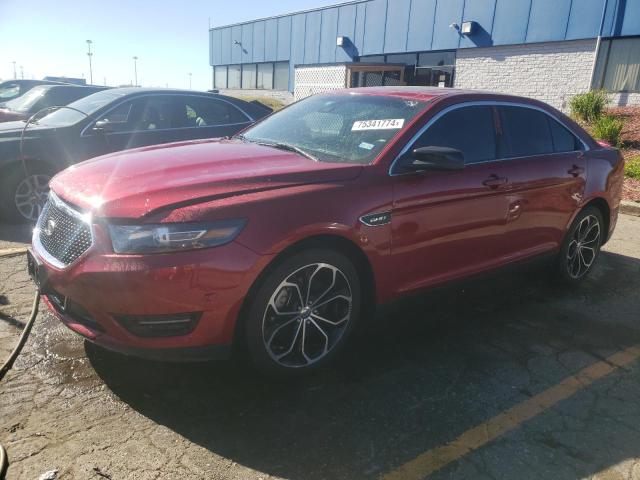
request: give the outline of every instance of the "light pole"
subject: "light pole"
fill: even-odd
[[[134,86],[137,86],[138,82],[137,77],[137,62],[138,58],[137,56],[133,56],[134,64],[134,75],[135,81]]]
[[[86,41],[88,48],[88,52],[87,54],[89,59],[90,79],[90,84],[93,84],[92,67],[92,55],[91,48],[92,40],[86,40]]]
[[[187,74],[189,75],[189,89],[192,89],[192,73]]]
[[[17,79],[16,65],[16,61],[11,62],[13,63],[13,75],[14,79]]]
[[[22,79],[24,79],[24,69],[22,65],[20,66],[21,78]]]

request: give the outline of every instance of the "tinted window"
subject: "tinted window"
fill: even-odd
[[[453,148],[462,151],[467,164],[496,159],[496,151],[494,122],[492,108],[488,106],[472,106],[455,109],[447,113],[430,126],[414,144],[413,148],[432,146],[437,146]]]
[[[186,126],[196,126],[200,127],[209,126],[235,124],[248,122],[248,118],[234,106],[229,103],[223,101],[201,97],[190,97],[185,100],[185,104]]]
[[[548,120],[551,131],[554,149],[555,152],[568,152],[582,149],[580,141],[568,130],[558,122],[548,116]]]
[[[500,137],[498,152],[500,158],[522,157],[550,153],[554,152],[551,134],[546,114],[540,111],[529,108],[504,106],[499,107],[502,133]]]

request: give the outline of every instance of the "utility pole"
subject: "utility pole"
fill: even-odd
[[[89,59],[90,79],[90,84],[93,84],[92,67],[92,55],[91,48],[92,40],[86,40],[86,41],[88,48],[88,52],[87,54]]]
[[[16,61],[11,62],[13,63],[13,75],[14,79],[17,79],[16,65]]]
[[[134,86],[138,86],[137,69],[137,62],[138,58],[137,56],[133,56],[134,64],[134,75],[135,81]]]
[[[187,74],[189,75],[189,89],[192,89],[192,73]]]

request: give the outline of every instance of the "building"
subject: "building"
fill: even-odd
[[[640,0],[362,0],[210,29],[210,63],[213,69],[213,87],[231,94],[238,92],[277,96],[289,100],[327,89],[353,86],[406,84],[481,89],[535,97],[565,110],[569,97],[592,88],[604,88],[614,93],[611,99],[619,105],[640,104]]]

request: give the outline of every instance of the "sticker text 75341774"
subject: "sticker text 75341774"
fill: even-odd
[[[367,120],[355,121],[352,127],[351,131],[374,130],[401,129],[404,124],[404,118],[398,119],[387,119]]]

